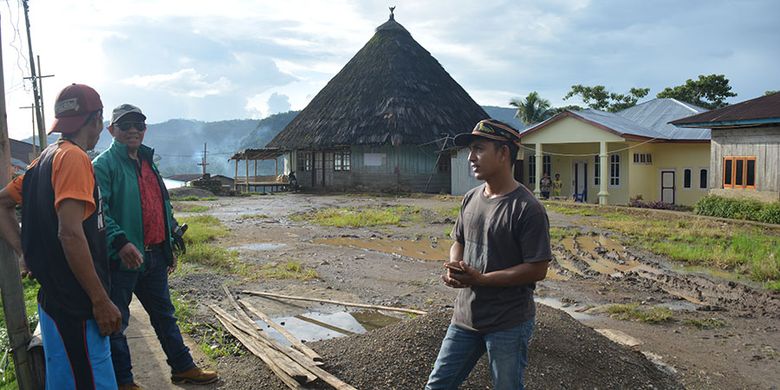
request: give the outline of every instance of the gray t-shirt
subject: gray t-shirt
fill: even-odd
[[[484,195],[485,184],[473,189],[464,196],[460,213],[451,237],[464,245],[463,261],[483,273],[509,268],[519,264],[552,260],[549,232],[549,221],[544,207],[523,184],[509,194],[490,199]],[[488,287],[478,286],[460,289],[456,301],[452,323],[463,328],[485,333],[509,329],[531,319],[535,314],[533,295],[536,283],[509,287]]]

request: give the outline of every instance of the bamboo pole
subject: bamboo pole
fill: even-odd
[[[366,304],[345,302],[332,300],[295,296],[291,296],[265,292],[261,291],[245,290],[240,291],[246,294],[274,298],[296,300],[326,303],[344,306],[366,308],[379,310],[399,312],[422,315],[426,315],[427,312],[419,310],[404,308],[385,306]]]
[[[305,355],[312,359],[316,363],[321,363],[323,359],[319,354],[304,344],[286,329],[272,320],[271,318],[248,303],[244,300],[239,299],[238,302],[245,307],[245,308],[258,317],[281,334],[297,349]]]

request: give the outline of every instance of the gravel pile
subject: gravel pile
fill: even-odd
[[[580,323],[562,311],[539,305],[537,315],[537,325],[530,351],[530,364],[526,372],[526,388],[531,389],[582,389],[682,389],[681,385],[670,375],[660,370],[640,353],[621,347]],[[312,348],[322,355],[326,363],[325,369],[358,389],[423,389],[451,316],[451,311],[441,311],[361,335],[328,340],[311,344]],[[488,389],[492,387],[489,371],[484,356],[460,389]],[[258,366],[255,386],[260,385],[265,389],[283,389],[287,388],[256,358]],[[311,388],[330,388],[327,384],[313,383]]]

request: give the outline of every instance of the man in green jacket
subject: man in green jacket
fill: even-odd
[[[154,150],[142,144],[146,128],[146,117],[139,108],[129,104],[122,104],[113,110],[112,119],[108,129],[114,139],[110,148],[100,154],[93,162],[96,177],[103,196],[107,238],[111,268],[111,299],[122,313],[122,331],[111,335],[111,350],[115,374],[120,389],[140,389],[133,379],[130,353],[124,332],[128,325],[130,303],[134,292],[149,315],[152,325],[164,351],[172,371],[172,383],[209,384],[219,379],[216,372],[202,370],[196,366],[182,338],[170,297],[168,275],[176,269],[177,261],[172,249],[171,229],[173,220],[169,196],[153,159]]]

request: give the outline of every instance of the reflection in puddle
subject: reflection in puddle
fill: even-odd
[[[596,318],[592,315],[583,313],[576,311],[577,307],[573,306],[568,306],[564,307],[563,303],[559,300],[554,298],[548,297],[535,297],[534,299],[536,303],[542,304],[553,308],[561,310],[565,312],[575,319],[581,321]]]
[[[263,251],[267,251],[274,250],[282,248],[286,246],[286,244],[276,243],[252,243],[243,245],[235,246],[228,249],[235,250],[246,250]]]
[[[274,322],[283,326],[298,339],[304,342],[311,342],[344,336],[351,334],[359,334],[399,322],[402,320],[373,311],[358,311],[356,312],[340,312],[332,313],[308,312],[298,316],[283,317],[273,318]],[[274,339],[285,345],[291,345],[282,335],[262,321],[256,321]]]
[[[362,239],[356,238],[330,238],[313,240],[316,243],[328,245],[342,246],[365,249],[386,253],[393,254],[425,260],[445,261],[449,256],[449,251],[450,243],[448,240],[442,243],[434,242],[426,239],[417,241],[409,240]]]

